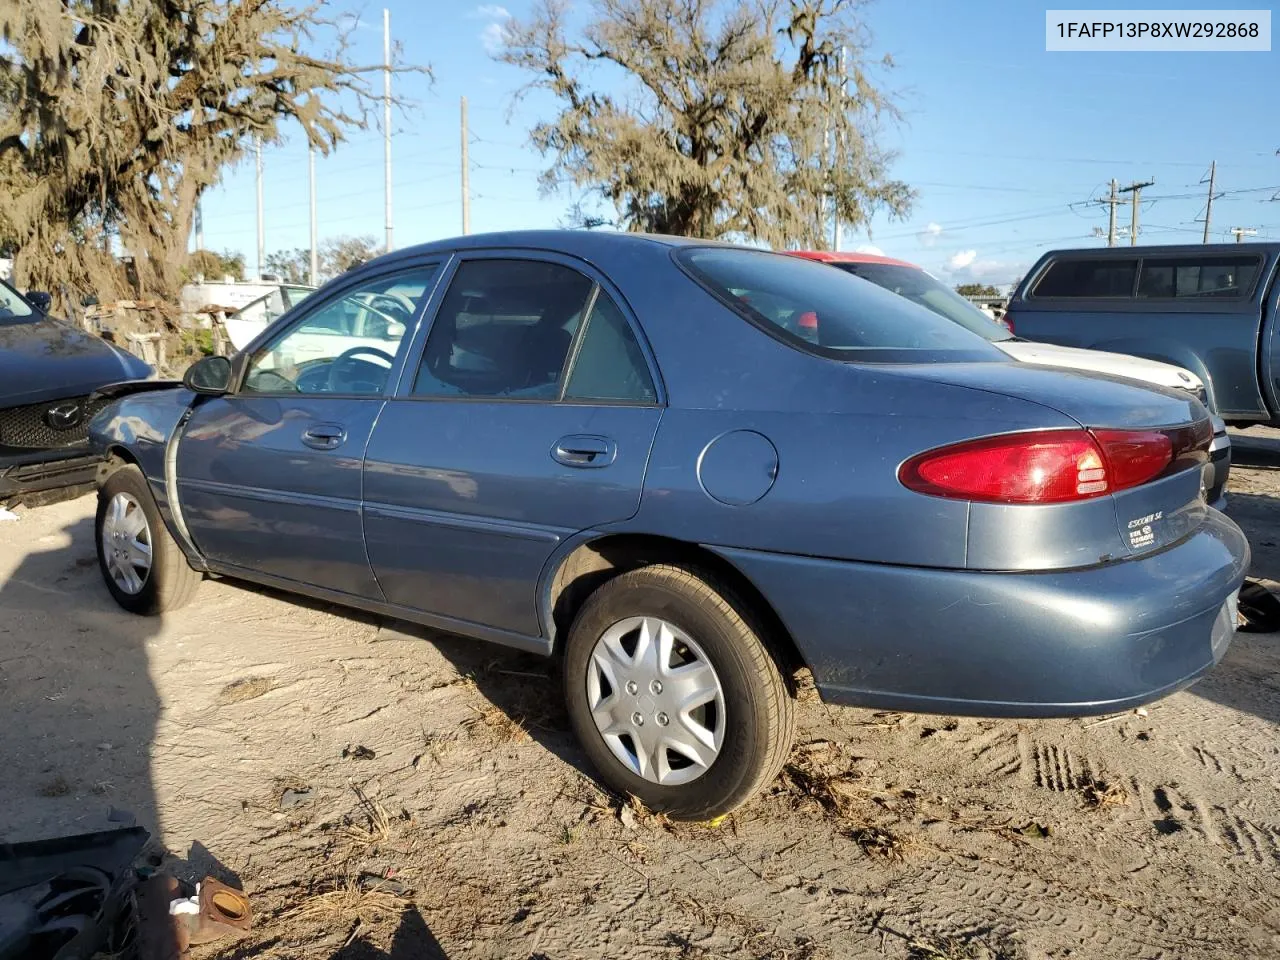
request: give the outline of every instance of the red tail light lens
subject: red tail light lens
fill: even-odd
[[[1011,333],[1016,333],[1012,314],[1006,311],[998,321],[1003,326]]]
[[[971,441],[930,451],[906,461],[899,470],[899,480],[912,491],[947,498],[1000,503],[1056,503],[1082,500],[1141,485],[1163,474],[1175,460],[1175,446],[1200,439],[1181,436],[1197,426],[1170,431],[1062,430],[1027,432]]]
[[[1094,434],[1111,469],[1110,481],[1114,489],[1118,490],[1140,485],[1160,475],[1173,460],[1173,442],[1167,434],[1156,431],[1132,432],[1128,431],[1096,430]]]

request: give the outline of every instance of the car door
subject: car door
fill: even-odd
[[[381,597],[365,556],[360,514],[362,456],[376,416],[399,371],[416,320],[438,272],[438,263],[424,263],[357,278],[326,296],[282,330],[273,331],[238,364],[238,385],[230,395],[198,400],[176,446],[177,492],[186,524],[200,552],[217,564],[373,599]]]
[[[559,543],[574,533],[632,517],[638,509],[646,465],[661,413],[656,378],[620,296],[583,264],[549,255],[495,252],[461,257],[440,299],[415,368],[406,370],[396,396],[388,402],[374,430],[366,453],[364,487],[366,544],[373,569],[388,601],[419,611],[531,638],[540,635],[535,592],[542,568]]]

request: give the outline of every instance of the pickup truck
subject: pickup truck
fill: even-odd
[[[1208,407],[1231,426],[1280,425],[1280,242],[1056,250],[1045,254],[1019,283],[1003,322],[1018,336],[1036,341],[1135,355],[1188,368],[1204,383]]]

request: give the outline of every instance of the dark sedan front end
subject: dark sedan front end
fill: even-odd
[[[89,420],[110,400],[92,396],[98,388],[121,381],[145,379],[153,375],[151,367],[133,355],[71,325],[47,317],[7,285],[0,282],[0,507],[21,504],[37,506],[79,496],[94,489],[97,460],[88,443]]]

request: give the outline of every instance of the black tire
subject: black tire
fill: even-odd
[[[156,615],[179,608],[189,602],[202,579],[202,575],[191,568],[185,556],[164,525],[144,476],[136,466],[128,465],[112,473],[99,490],[95,527],[95,539],[100,571],[109,592],[122,608],[138,615]],[[113,501],[122,493],[135,502],[145,518],[151,547],[151,567],[141,579],[141,587],[135,592],[129,592],[117,583],[108,562],[108,554],[114,547],[104,543],[104,521]]]
[[[708,820],[729,813],[752,797],[777,776],[789,753],[794,733],[794,707],[787,681],[748,605],[741,602],[729,586],[712,576],[671,565],[653,565],[619,575],[595,591],[584,604],[570,629],[564,653],[565,696],[573,728],[587,755],[605,783],[620,793],[634,795],[648,808],[681,820]],[[702,775],[682,785],[663,785],[639,776],[614,755],[592,717],[587,679],[596,642],[616,623],[637,616],[660,618],[680,629],[700,646],[719,679],[725,706],[723,741],[717,756]]]

